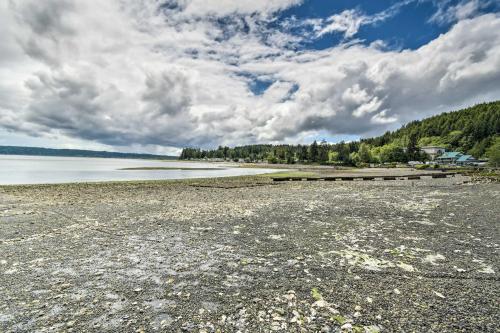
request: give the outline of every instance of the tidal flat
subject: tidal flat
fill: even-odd
[[[145,182],[12,186],[0,186],[0,332],[411,332],[499,332],[500,273],[500,183],[475,183],[463,176],[442,179],[336,182],[273,182],[270,177],[250,176],[232,178]]]

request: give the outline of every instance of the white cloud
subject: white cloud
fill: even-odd
[[[264,14],[268,14],[273,13],[279,10],[285,9],[293,5],[296,5],[302,2],[302,0],[256,0],[248,1],[242,0],[238,1],[230,0],[184,0],[178,2],[185,15],[204,16],[208,15],[223,16],[234,14],[242,14],[246,15],[255,13]]]
[[[330,16],[326,21],[327,25],[320,30],[316,35],[320,37],[326,34],[333,32],[340,32],[344,33],[345,37],[351,37],[355,35],[358,31],[360,27],[367,18],[355,10],[346,10],[341,13]]]
[[[350,38],[357,34],[361,26],[366,25],[373,25],[386,20],[396,15],[401,8],[415,1],[416,0],[405,0],[396,3],[387,9],[373,15],[367,15],[356,9],[351,9],[345,10],[338,14],[333,15],[324,20],[314,20],[309,22],[313,25],[316,32],[316,37],[321,37],[326,34],[337,32],[343,33],[345,38]]]
[[[220,2],[184,1],[180,6],[159,10],[157,1],[90,1],[46,0],[43,7],[32,1],[13,1],[12,5],[0,4],[0,27],[5,35],[6,46],[0,53],[0,127],[6,130],[63,142],[89,142],[89,146],[117,147],[121,150],[173,151],[178,147],[189,145],[215,146],[221,144],[295,141],[319,133],[362,135],[385,129],[392,124],[418,118],[436,111],[443,105],[450,107],[478,101],[478,95],[499,98],[500,62],[500,16],[491,14],[460,21],[448,32],[418,50],[386,51],[377,46],[343,45],[320,51],[292,51],[287,47],[295,37],[283,32],[267,32],[257,11],[272,21],[272,12],[292,5],[295,1],[273,1],[231,2],[225,6],[217,6]],[[248,87],[251,75],[275,81],[262,95],[255,96]],[[213,16],[229,15],[227,26],[221,26]]]
[[[455,5],[450,5],[448,0],[439,2],[439,8],[437,12],[431,17],[429,21],[434,23],[443,24],[457,21],[473,17],[473,16],[478,14],[481,10],[491,4],[491,1],[487,0],[463,0]]]

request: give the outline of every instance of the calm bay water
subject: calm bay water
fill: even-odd
[[[144,160],[125,159],[89,158],[57,157],[33,156],[0,155],[0,185],[84,182],[119,181],[204,178],[262,174],[277,171],[268,169],[253,169],[237,168],[211,163]],[[125,168],[142,168],[145,167],[188,168],[209,168],[212,170],[119,170]]]

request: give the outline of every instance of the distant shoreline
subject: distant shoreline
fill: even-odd
[[[88,156],[80,156],[50,155],[43,155],[21,154],[6,154],[0,153],[0,158],[1,156],[24,157],[30,157],[37,158],[41,157],[58,158],[72,158],[91,159],[95,158],[96,159],[101,159],[105,160],[112,159],[125,159],[134,160],[155,161],[160,161],[177,162],[180,160],[172,160],[156,158],[144,158],[122,157],[110,157]]]
[[[95,158],[117,158],[159,160],[178,160],[178,156],[176,156],[136,153],[127,153],[103,151],[72,149],[60,149],[36,147],[12,146],[0,146],[0,155],[36,156],[59,157],[72,157]]]

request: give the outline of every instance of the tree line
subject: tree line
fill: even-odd
[[[432,145],[444,147],[450,150],[455,150],[472,155],[477,158],[497,157],[500,146],[500,101],[485,103],[458,111],[445,113],[419,121],[413,121],[393,132],[387,132],[381,136],[353,142],[343,142],[332,144],[324,141],[320,142],[315,141],[309,145],[290,145],[286,144],[276,145],[264,144],[240,146],[231,148],[221,146],[216,149],[203,150],[198,148],[184,148],[179,159],[185,160],[194,159],[219,159],[250,162],[284,163],[288,164],[299,163],[312,163],[342,165],[360,165],[370,163],[405,163],[409,161],[425,161],[430,158],[421,151],[419,147]]]
[[[428,157],[416,149],[410,150],[395,146],[376,147],[380,149],[374,149],[362,142],[342,142],[335,144],[330,144],[324,141],[320,142],[315,141],[310,145],[254,145],[242,146],[231,148],[221,146],[214,150],[204,150],[193,148],[184,148],[180,157],[181,160],[197,159],[218,159],[251,162],[261,162],[289,164],[300,163],[310,163],[338,165],[357,165],[365,163],[407,162],[411,160],[424,160]]]

